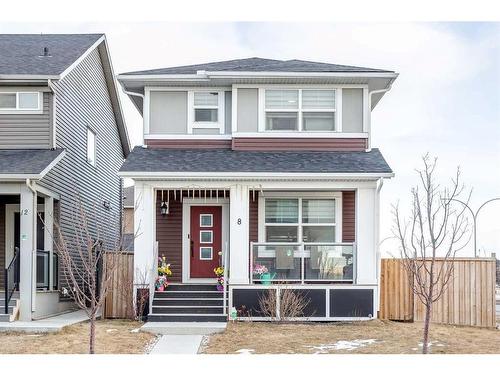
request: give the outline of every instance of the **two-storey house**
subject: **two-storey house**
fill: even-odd
[[[269,293],[276,293],[279,300],[284,288],[299,292],[309,302],[302,319],[318,320],[367,319],[376,317],[378,306],[378,287],[379,197],[383,179],[392,177],[393,173],[380,152],[371,145],[371,113],[398,75],[392,71],[296,60],[285,61],[257,58],[244,59],[119,74],[118,80],[143,117],[143,146],[135,147],[120,170],[119,175],[135,181],[135,232],[140,234],[135,240],[135,270],[140,272],[151,271],[151,302],[149,319],[153,321],[225,321],[229,314],[240,318],[265,319],[259,301]],[[156,274],[157,256],[164,257],[174,272],[165,291],[153,293],[153,281]],[[214,267],[224,266],[224,279],[220,281],[228,293],[217,292]]]
[[[104,244],[117,243],[121,228],[121,180],[117,173],[130,148],[106,40],[104,34],[70,35],[11,35],[0,35],[0,309],[0,320],[12,320],[16,318],[26,321],[58,313],[70,307],[71,303],[60,297],[60,292],[64,286],[64,278],[59,279],[58,255],[53,243],[57,225],[69,245],[73,243],[79,223],[78,200],[94,214],[88,216],[90,233],[97,238],[97,229]],[[107,223],[105,227],[97,228],[97,215]],[[74,248],[75,264],[79,264],[78,252]]]

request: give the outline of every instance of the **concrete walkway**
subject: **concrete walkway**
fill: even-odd
[[[202,335],[162,335],[156,344],[151,351],[150,354],[197,354],[199,348],[203,337]]]
[[[17,321],[11,322],[0,322],[0,332],[15,332],[38,333],[58,332],[63,328],[67,326],[86,321],[88,320],[86,313],[82,310],[65,313],[51,317],[28,322]]]

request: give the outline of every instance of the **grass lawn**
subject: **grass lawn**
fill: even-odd
[[[65,327],[61,332],[44,334],[12,333],[0,333],[0,354],[83,354],[88,353],[88,343],[89,325],[88,322]],[[105,354],[136,354],[144,353],[148,345],[154,340],[155,336],[151,334],[137,331],[131,332],[143,325],[138,322],[123,320],[101,320],[97,322],[96,353]]]
[[[420,353],[423,323],[403,323],[375,320],[366,322],[350,323],[341,323],[303,324],[287,323],[283,324],[254,322],[239,322],[229,323],[226,332],[211,336],[203,349],[203,353],[211,354],[244,353],[258,354],[329,353],[399,354]],[[430,337],[432,344],[430,349],[431,353],[461,353],[465,354],[500,353],[500,330],[479,328],[438,325],[431,325]]]

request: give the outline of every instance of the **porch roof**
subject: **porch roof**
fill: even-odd
[[[59,149],[21,150],[0,150],[0,179],[9,179],[42,178],[64,155],[64,149],[60,148]]]
[[[189,173],[235,173],[242,172],[246,174],[251,173],[306,173],[329,174],[333,173],[358,174],[392,174],[392,171],[379,150],[375,148],[368,152],[362,151],[299,151],[236,151],[229,149],[162,149],[135,147],[120,169],[120,175],[137,175],[186,172],[186,177],[189,177]]]

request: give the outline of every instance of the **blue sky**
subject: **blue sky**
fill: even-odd
[[[464,183],[474,190],[471,204],[477,207],[483,200],[500,195],[500,23],[494,23],[206,23],[109,23],[38,24],[0,24],[0,32],[57,32],[106,32],[116,73],[134,70],[253,56],[283,59],[293,58],[389,69],[401,73],[392,89],[375,108],[372,118],[373,145],[380,148],[396,174],[395,178],[385,182],[382,199],[381,238],[389,237],[391,224],[390,204],[399,200],[402,206],[408,205],[409,188],[417,182],[414,170],[419,164],[419,157],[427,152],[439,158],[439,175],[443,182],[452,175],[457,164],[462,167]],[[500,203],[494,203],[483,211],[479,219],[478,243],[481,249],[500,253]],[[124,109],[133,143],[138,143],[142,120],[127,98],[123,96]],[[393,252],[396,244],[386,240],[381,247],[385,253]],[[470,247],[460,255],[471,255]]]

